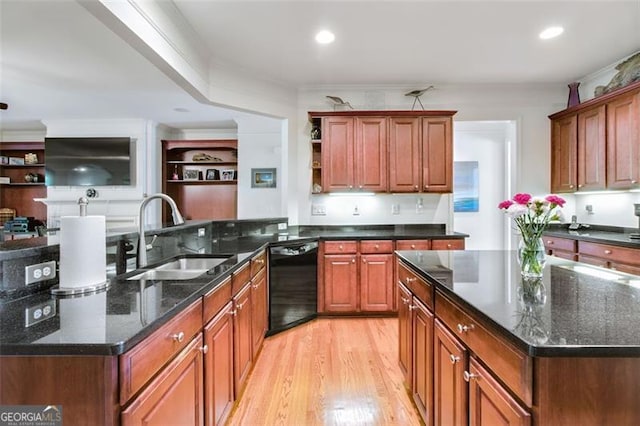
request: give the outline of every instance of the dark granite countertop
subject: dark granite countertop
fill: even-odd
[[[521,295],[520,269],[514,252],[504,251],[397,251],[398,255],[424,277],[435,284],[436,288],[467,310],[483,319],[504,337],[531,356],[544,357],[566,356],[587,357],[640,357],[640,331],[636,325],[640,320],[640,277],[548,256],[544,272],[545,300],[541,304],[525,303]]]
[[[596,225],[582,226],[576,230],[569,230],[567,224],[562,225],[555,225],[550,227],[545,231],[545,235],[553,236],[581,241],[585,241],[622,246],[631,248],[640,249],[640,239],[631,239],[630,236],[633,233],[639,233],[638,229],[616,227]]]

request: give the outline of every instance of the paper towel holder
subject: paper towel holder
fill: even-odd
[[[51,294],[57,297],[76,297],[91,294],[105,290],[109,287],[111,281],[107,279],[106,281],[99,283],[77,288],[69,287],[61,288],[59,285],[51,289]],[[88,200],[84,197],[80,197],[77,202],[79,206],[79,216],[87,216],[87,210]]]

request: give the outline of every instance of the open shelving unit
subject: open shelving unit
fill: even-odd
[[[163,191],[174,199],[183,215],[187,219],[237,219],[237,140],[162,140],[162,171]],[[171,213],[169,207],[165,206],[163,213],[163,221],[169,220]]]

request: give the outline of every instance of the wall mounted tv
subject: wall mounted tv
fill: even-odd
[[[135,151],[133,140],[128,137],[54,137],[45,139],[45,186],[130,186],[135,185],[134,178]]]

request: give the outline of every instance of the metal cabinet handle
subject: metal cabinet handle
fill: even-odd
[[[450,360],[452,364],[455,364],[460,361],[460,357],[456,356],[452,354],[450,354]]]
[[[418,308],[417,305],[409,305],[409,307],[408,307],[410,311],[414,310]]]
[[[401,298],[401,299],[403,303],[404,304],[406,305],[407,304],[411,301],[410,300],[406,298],[402,297]]]
[[[474,329],[474,325],[472,324],[468,326],[466,325],[458,324],[457,327],[459,333],[464,333]]]
[[[234,316],[237,314],[237,310],[231,310],[230,312],[229,310],[229,315]]]
[[[356,262],[355,257],[353,258],[352,259],[351,263],[355,263]]]
[[[237,303],[236,306],[237,310],[242,310],[244,303]]]
[[[363,258],[362,261],[362,263],[366,263],[367,262],[366,259]]]
[[[264,264],[264,259],[256,259],[255,262],[259,264]]]
[[[552,245],[555,243],[553,241],[549,240],[547,241],[547,245]]]
[[[379,245],[377,244],[373,247],[377,250],[379,249]]]
[[[204,346],[199,348],[200,351],[204,354],[206,354],[208,351],[208,345],[204,345]]]
[[[252,288],[254,289],[258,289],[259,287],[259,285],[257,284],[252,284]]]
[[[171,336],[173,340],[179,342],[183,342],[185,336],[183,331],[178,333],[174,334]]]
[[[451,248],[452,246],[449,242],[447,245],[447,248]]]
[[[408,284],[412,282],[417,281],[417,278],[413,277],[407,277],[406,279],[406,283]]]
[[[463,373],[463,377],[466,382],[470,382],[470,380],[475,378],[479,378],[479,375],[474,374],[467,372],[469,371],[464,371]]]
[[[416,247],[415,244],[412,244],[411,247],[413,249],[417,248]]]
[[[359,185],[359,189],[363,189],[363,185]]]
[[[608,254],[607,255],[612,253],[611,250],[607,250],[609,249],[605,250],[604,249],[604,254]]]
[[[570,189],[574,188],[574,185],[569,185],[569,188],[572,188]]]
[[[636,184],[637,182],[637,180],[632,180],[631,182],[632,184]]]
[[[339,245],[339,250],[343,251],[343,246],[341,245]]]

